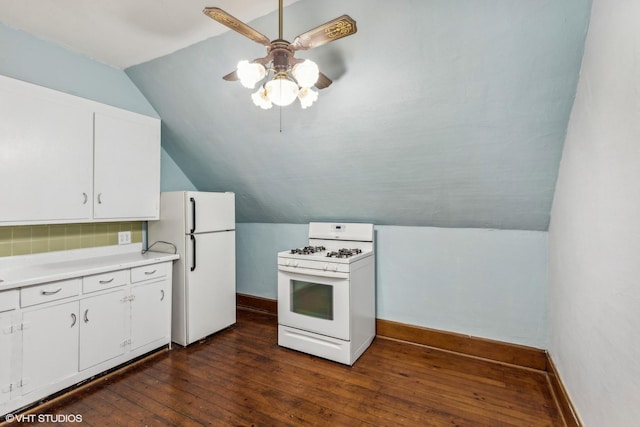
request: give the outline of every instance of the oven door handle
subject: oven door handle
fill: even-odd
[[[316,270],[312,269],[295,267],[290,267],[279,265],[278,270],[280,271],[299,274],[304,275],[309,275],[313,276],[334,278],[347,280],[349,275],[348,273],[342,272],[336,272],[320,270]]]

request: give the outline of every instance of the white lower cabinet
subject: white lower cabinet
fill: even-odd
[[[5,402],[16,396],[20,389],[16,387],[15,379],[13,374],[17,367],[18,357],[18,343],[16,343],[16,336],[13,332],[14,325],[18,323],[14,317],[14,312],[10,311],[8,312],[0,312],[0,405]]]
[[[35,390],[57,382],[75,374],[78,369],[78,334],[79,330],[78,301],[66,303],[37,309],[23,313],[22,320],[22,377],[21,384],[22,394],[27,394]]]
[[[20,352],[21,348],[19,340],[20,336],[17,332],[19,329],[20,319],[18,319],[19,297],[19,290],[9,290],[0,292],[0,406],[19,395],[19,377],[16,373],[20,370]]]
[[[138,285],[133,287],[131,306],[131,348],[135,349],[143,346],[167,336],[171,334],[171,282],[168,278],[158,282],[149,283]]]
[[[50,395],[158,348],[169,344],[171,335],[171,288],[172,262],[165,262],[127,269],[120,266],[111,272],[24,287],[0,292],[0,416],[38,401]]]
[[[125,295],[125,290],[116,291],[80,300],[80,336],[79,359],[79,369],[83,370],[124,354],[128,334],[126,332],[126,322],[129,310],[129,302]]]

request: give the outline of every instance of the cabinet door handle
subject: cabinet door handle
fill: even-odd
[[[56,291],[51,291],[43,290],[42,289],[41,294],[46,296],[50,295],[54,295],[60,292],[63,289],[60,287],[55,290]]]
[[[75,313],[71,313],[72,323],[70,327],[73,328],[75,325],[77,321],[77,317]]]
[[[84,322],[87,323],[89,322],[88,315],[88,313],[89,309],[86,309],[84,313]]]
[[[98,204],[102,204],[101,195],[103,193],[99,193],[97,197]]]
[[[151,271],[145,271],[145,273],[143,274],[147,275],[151,275],[155,273],[156,273],[157,270],[155,269]]]
[[[88,201],[88,196],[86,192],[83,192],[82,194],[84,199],[83,200],[83,205],[87,203]]]
[[[160,290],[161,294],[161,298],[160,301],[163,301],[165,297],[165,292],[164,290]]]
[[[111,283],[114,279],[115,278],[112,278],[108,280],[100,280],[99,283],[102,284],[107,284]]]
[[[192,196],[190,199],[190,202],[192,206],[192,212],[191,210],[192,216],[192,227],[190,231],[191,234],[195,232],[196,228],[196,203],[194,198]]]
[[[192,266],[190,267],[190,271],[194,271],[196,268],[196,240],[194,236],[195,235],[191,235],[192,247]]]

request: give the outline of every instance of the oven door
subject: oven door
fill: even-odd
[[[345,340],[350,340],[349,307],[349,279],[348,273],[325,272],[321,270],[303,269],[292,267],[279,266],[278,273],[278,322],[282,325]]]

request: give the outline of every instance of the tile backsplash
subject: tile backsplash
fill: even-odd
[[[23,226],[6,226],[0,227],[0,257],[30,254],[101,246],[118,245],[118,231],[131,231],[132,243],[142,243],[142,222],[110,222],[105,223],[60,224]]]

